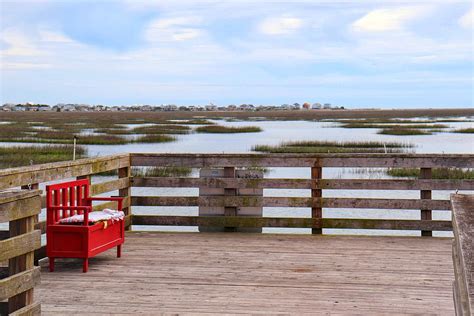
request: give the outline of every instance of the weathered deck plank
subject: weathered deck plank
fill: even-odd
[[[330,313],[365,314],[408,314],[412,313],[453,314],[452,288],[453,272],[451,256],[451,239],[436,238],[317,236],[204,233],[197,234],[175,233],[141,233],[133,232],[128,234],[122,259],[116,259],[114,251],[107,252],[91,260],[89,273],[83,275],[81,260],[58,260],[56,272],[50,274],[43,265],[42,283],[36,293],[41,301],[43,314],[148,314],[180,312],[196,314],[223,313],[239,314],[243,313],[262,314],[288,313],[293,314],[325,314]]]

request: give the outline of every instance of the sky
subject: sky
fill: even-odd
[[[0,103],[79,103],[113,105],[158,104],[198,105],[212,103],[220,105],[248,103],[259,105],[312,102],[329,103],[354,108],[372,107],[381,108],[412,108],[473,107],[474,94],[473,79],[474,44],[473,7],[471,1],[378,1],[298,0],[294,1],[264,0],[191,1],[77,0],[0,0]]]

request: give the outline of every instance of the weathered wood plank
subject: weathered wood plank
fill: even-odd
[[[256,179],[230,178],[186,178],[164,177],[132,177],[130,181],[133,187],[167,187],[192,188],[196,187],[221,188],[227,187],[232,188],[261,189],[331,189],[364,190],[470,190],[474,190],[474,180],[445,180],[435,179],[431,180],[405,179],[400,180],[388,179],[323,179],[319,180],[305,179],[293,179],[271,178]]]
[[[119,191],[119,196],[123,197],[127,199],[127,203],[123,205],[122,210],[123,211],[125,215],[131,215],[132,213],[130,200],[131,192],[130,182],[131,172],[131,168],[132,167],[128,166],[126,167],[118,169],[118,173],[119,181],[121,181],[125,184]],[[128,229],[130,225],[126,225],[126,229]]]
[[[131,166],[183,166],[196,168],[207,167],[252,167],[256,166],[267,167],[312,167],[318,165],[321,167],[379,167],[396,168],[400,167],[413,168],[421,167],[428,168],[444,168],[449,167],[470,168],[474,167],[474,155],[428,154],[320,154],[316,155],[310,154],[177,154],[147,154],[131,153]]]
[[[92,184],[90,187],[90,192],[91,196],[93,196],[108,192],[113,191],[124,189],[128,187],[129,183],[128,178],[119,178],[121,179],[116,179],[107,181],[105,182]]]
[[[431,179],[432,177],[432,169],[430,168],[421,168],[420,171],[420,179]],[[432,212],[431,208],[423,208],[419,211],[421,211],[421,219],[424,220],[431,220],[432,218]],[[425,200],[431,200],[432,196],[432,194],[431,190],[421,190],[420,193],[420,199]],[[430,231],[423,231],[421,232],[422,236],[432,236],[432,232]]]
[[[0,205],[4,204],[21,199],[26,199],[38,195],[38,191],[36,190],[13,190],[9,191],[6,191],[0,192]]]
[[[161,225],[184,226],[211,226],[220,227],[224,226],[241,227],[280,227],[303,228],[315,228],[319,229],[324,228],[363,229],[411,230],[422,230],[427,229],[441,231],[450,231],[452,228],[450,221],[433,221],[411,220],[389,220],[367,219],[339,219],[325,218],[321,219],[303,218],[287,218],[236,216],[161,216],[151,215],[134,215],[133,220],[133,225]]]
[[[455,294],[458,296],[456,301],[461,310],[456,310],[457,315],[468,315],[474,312],[474,195],[451,194],[453,230],[454,234],[453,255],[453,260],[455,267],[455,283],[456,289]]]
[[[9,314],[9,316],[36,316],[41,315],[41,306],[39,302],[38,302],[31,304],[20,309],[14,312]]]
[[[319,219],[323,217],[322,207],[317,201],[322,199],[322,189],[318,188],[312,188],[311,193],[312,201],[313,199],[312,204],[311,217],[314,219]],[[311,168],[311,176],[312,180],[316,180],[317,181],[321,179],[322,177],[322,168],[317,166],[320,164],[316,162],[316,166]],[[312,230],[312,234],[322,234],[322,229],[320,228],[313,228]]]
[[[0,204],[0,223],[15,220],[22,218],[33,216],[40,213],[41,209],[40,204],[40,200],[39,195],[41,191],[37,190],[28,191],[28,197],[24,198],[20,198],[16,200],[11,200],[5,203]],[[23,196],[23,193],[20,195]]]
[[[34,266],[34,252],[28,252],[26,253],[9,259],[9,275],[12,276],[23,273],[25,271],[31,270]],[[34,231],[35,217],[31,216],[11,221],[9,223],[10,238],[12,238],[26,234],[30,232]],[[9,298],[8,301],[10,313],[15,311],[33,302],[33,289],[28,289]],[[36,199],[39,203],[40,196],[39,190],[36,197],[29,198],[31,199]]]
[[[437,210],[450,210],[450,200],[427,200],[405,199],[385,199],[341,198],[324,198],[284,197],[229,196],[176,197],[172,196],[153,197],[149,196],[135,196],[131,198],[132,205],[141,206],[210,206],[215,207],[222,206],[241,206],[250,207],[263,205],[263,207],[314,207],[337,208],[362,208],[385,209],[413,209],[418,210],[422,208],[427,208]]]
[[[41,233],[39,230],[35,230],[15,237],[0,241],[0,261],[6,260],[12,258],[22,255],[26,253],[31,252],[40,247],[40,239]]]
[[[24,292],[35,287],[40,281],[40,267],[32,267],[34,268],[25,271],[0,280],[0,301],[4,300]]]
[[[129,165],[129,154],[122,154],[120,155],[113,155],[96,158],[80,159],[75,161],[59,162],[50,163],[32,166],[6,169],[0,170],[0,189],[4,189],[26,185],[29,183],[39,183],[62,179],[69,178],[108,171],[118,169]]]

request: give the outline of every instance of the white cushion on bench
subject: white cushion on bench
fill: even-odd
[[[124,218],[124,212],[115,210],[107,209],[103,209],[105,210],[90,212],[89,215],[89,222],[96,223],[102,221],[107,221],[109,220],[116,221],[120,220]],[[59,220],[59,224],[70,224],[83,223],[84,219],[84,214],[77,214],[70,217],[64,218]]]

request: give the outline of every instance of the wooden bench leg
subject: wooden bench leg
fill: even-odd
[[[84,273],[88,272],[88,258],[84,258],[86,259],[83,259],[83,271]]]
[[[54,272],[54,262],[55,258],[51,257],[49,257],[49,268],[50,272]]]
[[[121,256],[122,245],[118,245],[117,248],[117,258],[120,258]]]

